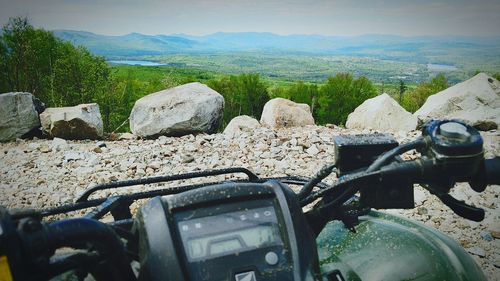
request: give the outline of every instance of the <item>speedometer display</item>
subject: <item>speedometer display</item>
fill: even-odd
[[[178,222],[178,226],[182,241],[189,261],[194,261],[226,255],[274,245],[282,245],[276,216],[273,206],[238,211],[225,213],[216,215],[183,220]]]

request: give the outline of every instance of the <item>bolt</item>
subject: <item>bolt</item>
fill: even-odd
[[[32,219],[28,219],[23,225],[23,230],[28,233],[32,233],[37,231],[41,229],[41,224],[37,221]]]

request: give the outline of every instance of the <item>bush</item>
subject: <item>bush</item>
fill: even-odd
[[[260,80],[260,76],[257,74],[241,74],[237,76],[232,75],[223,77],[219,79],[209,80],[207,84],[210,87],[221,94],[224,98],[225,102],[222,126],[225,127],[229,122],[233,118],[240,115],[248,115],[259,119],[262,113],[263,107],[270,98],[265,84]]]
[[[377,92],[370,80],[365,77],[354,79],[351,74],[341,73],[333,77],[328,78],[327,83],[319,88],[319,96],[318,123],[322,124],[329,123],[344,125],[347,120],[348,114],[350,113],[364,101],[377,95]]]
[[[429,96],[444,90],[449,87],[448,82],[446,78],[443,74],[439,74],[433,78],[430,82],[425,82],[418,85],[415,89],[411,90],[404,95],[400,105],[412,114],[419,109],[425,102]]]

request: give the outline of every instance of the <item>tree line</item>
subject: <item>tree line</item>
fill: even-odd
[[[51,32],[33,27],[26,18],[11,18],[3,28],[0,37],[0,92],[21,91],[30,92],[49,107],[71,106],[83,103],[95,102],[99,104],[106,132],[111,132],[121,126],[121,131],[128,131],[127,119],[136,100],[150,93],[194,81],[202,81],[225,97],[225,105],[222,126],[226,125],[233,118],[239,115],[249,115],[259,119],[264,105],[270,98],[283,97],[299,103],[305,103],[309,105],[317,124],[331,123],[341,125],[345,124],[348,114],[364,101],[377,95],[378,91],[371,81],[365,77],[356,78],[347,73],[340,73],[328,78],[324,83],[319,84],[296,82],[290,85],[270,88],[264,80],[257,74],[221,75],[214,77],[199,73],[195,76],[169,72],[165,72],[160,75],[145,74],[143,78],[129,68],[124,73],[109,66],[103,57],[94,56],[85,48],[80,46],[76,47],[55,37]],[[407,89],[405,85],[400,85],[400,89],[404,89],[396,99],[408,110],[412,112],[420,107],[428,96],[449,87],[444,75],[439,75],[427,83],[423,83],[412,89]]]

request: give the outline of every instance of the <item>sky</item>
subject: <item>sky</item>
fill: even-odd
[[[50,30],[63,29],[88,31],[108,35],[122,35],[134,32],[153,35],[181,33],[195,35],[203,35],[219,32],[270,32],[283,35],[296,34],[311,34],[353,36],[367,34],[390,34],[408,36],[418,36],[427,35],[436,36],[451,35],[474,36],[500,36],[500,0],[286,0],[280,1],[264,0],[79,0],[0,0],[0,23],[3,27],[10,17],[26,16],[34,26]]]

